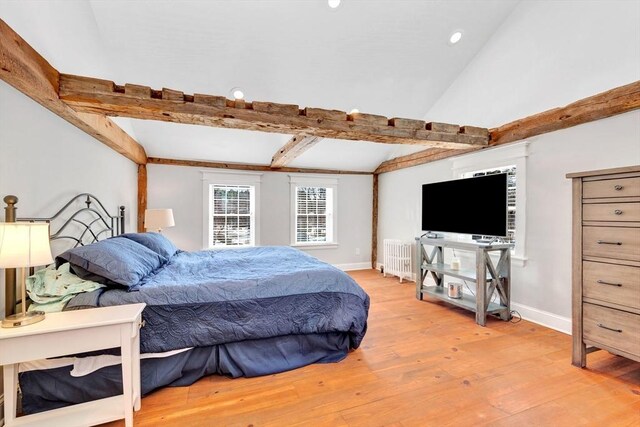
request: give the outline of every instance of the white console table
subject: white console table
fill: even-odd
[[[18,328],[0,329],[0,363],[3,367],[4,387],[4,414],[6,427],[21,426],[83,426],[94,425],[124,418],[126,427],[133,426],[133,410],[139,410],[141,405],[139,329],[141,325],[141,314],[146,304],[125,305],[47,314],[45,319],[38,323]],[[55,357],[117,347],[121,347],[122,358],[123,390],[122,395],[97,400],[16,418],[18,375],[18,363],[45,358]]]
[[[511,254],[512,244],[508,243],[489,244],[465,241],[458,241],[439,238],[420,237],[416,239],[416,296],[419,300],[423,300],[423,295],[428,295],[459,307],[475,312],[477,325],[486,326],[486,315],[491,314],[497,314],[504,320],[509,320],[511,316],[510,304]],[[445,248],[474,252],[475,258],[475,268],[454,270],[444,261],[444,252]],[[444,283],[444,276],[451,276],[473,283],[475,296],[465,294],[459,299],[449,298]],[[495,267],[490,256],[491,252],[499,252],[499,260]],[[424,283],[429,273],[435,281],[435,286],[429,286]],[[495,292],[499,295],[499,301],[494,303],[492,299]],[[433,246],[432,252],[428,254],[424,245]]]

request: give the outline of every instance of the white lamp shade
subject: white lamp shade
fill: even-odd
[[[49,223],[18,223],[0,223],[0,268],[15,268],[41,266],[53,262],[49,240]]]
[[[152,229],[159,230],[164,228],[176,226],[175,225],[172,209],[147,209],[145,212],[145,218],[144,225],[147,230]]]

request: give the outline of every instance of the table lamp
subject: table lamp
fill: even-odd
[[[172,209],[146,209],[145,214],[144,225],[147,230],[157,230],[160,234],[163,228],[166,228],[175,226],[174,218]]]
[[[0,268],[17,268],[19,272],[19,282],[21,289],[21,313],[7,316],[1,323],[2,328],[19,327],[39,322],[44,319],[45,313],[41,311],[26,311],[26,268],[45,265],[53,262],[49,241],[49,223],[24,222],[0,223]]]

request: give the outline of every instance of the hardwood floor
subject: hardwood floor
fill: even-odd
[[[216,376],[206,377],[189,387],[165,388],[143,398],[141,411],[135,414],[136,426],[369,426],[487,425],[498,426],[640,426],[640,364],[602,351],[588,355],[588,370],[571,366],[571,340],[570,336],[528,322],[512,323],[489,319],[485,328],[475,325],[473,314],[439,302],[415,300],[413,283],[400,283],[395,278],[384,278],[374,270],[350,272],[371,296],[369,328],[362,346],[340,363],[316,365],[266,377],[230,379]],[[112,423],[108,426],[120,426],[124,423]]]

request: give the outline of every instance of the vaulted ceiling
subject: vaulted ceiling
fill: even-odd
[[[71,1],[0,3],[3,18],[60,71],[109,79],[119,83],[139,83],[158,88],[175,88],[185,92],[217,94],[230,97],[230,88],[241,87],[247,100],[264,100],[348,111],[355,108],[368,113],[421,119],[481,48],[518,3],[509,0],[457,1],[366,1],[346,0],[336,9],[329,8],[325,0],[293,1],[119,1],[93,0],[89,2]],[[292,136],[150,121],[115,118],[117,122],[143,145],[150,156],[184,159],[269,164],[273,155]],[[372,171],[384,160],[425,149],[421,146],[403,146],[325,139],[291,162],[290,166]],[[449,35],[456,30],[463,30],[463,40],[454,46],[448,43]],[[35,15],[26,20],[24,11],[29,9]]]

